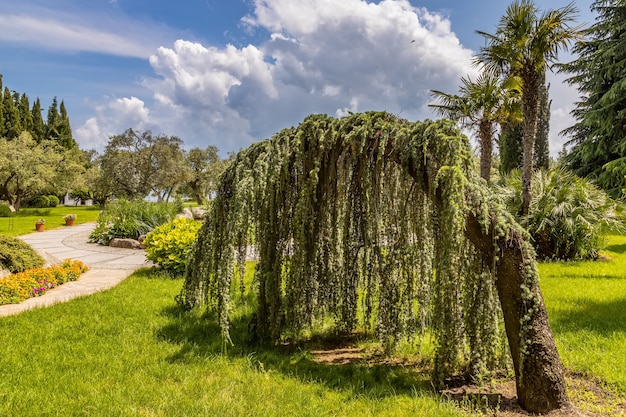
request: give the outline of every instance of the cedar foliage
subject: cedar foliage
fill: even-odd
[[[622,197],[626,186],[626,115],[626,52],[626,8],[623,1],[611,0],[595,0],[590,9],[597,14],[596,22],[585,31],[585,40],[577,43],[572,51],[579,56],[572,62],[561,65],[560,70],[571,75],[566,81],[571,85],[575,85],[580,93],[580,100],[571,113],[577,123],[561,132],[569,136],[569,141],[565,144],[571,148],[564,158],[565,165],[579,176],[587,178],[608,192],[612,198]]]
[[[475,374],[496,368],[502,354],[501,312],[494,283],[497,256],[491,260],[466,238],[465,227],[468,215],[479,220],[484,233],[493,233],[495,239],[514,239],[525,259],[523,275],[526,288],[536,288],[537,278],[532,247],[519,236],[526,236],[503,208],[494,202],[492,195],[473,171],[472,154],[467,139],[448,121],[407,122],[387,113],[367,113],[336,119],[323,115],[308,116],[298,127],[285,130],[240,152],[221,178],[218,193],[188,260],[185,283],[177,300],[188,309],[204,303],[217,314],[225,342],[229,342],[229,306],[233,288],[243,285],[241,272],[248,245],[255,244],[259,257],[255,273],[258,303],[256,332],[267,341],[277,342],[330,317],[335,320],[337,331],[350,332],[357,329],[374,330],[388,348],[398,339],[429,328],[437,344],[434,375],[437,382],[462,368]],[[528,312],[519,326],[523,342],[534,310],[527,306]],[[526,301],[530,307],[538,302],[529,289]],[[521,354],[528,352],[522,344]]]

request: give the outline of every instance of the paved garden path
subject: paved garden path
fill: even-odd
[[[42,296],[30,298],[19,304],[4,305],[0,306],[0,316],[14,315],[29,309],[48,306],[74,298],[87,295],[113,287],[122,281],[138,268],[152,265],[146,260],[144,251],[130,249],[114,248],[88,243],[88,237],[95,226],[95,222],[80,225],[60,228],[42,232],[37,232],[19,237],[35,249],[50,263],[54,264],[68,258],[81,261],[91,268],[76,281],[66,283],[48,291]]]

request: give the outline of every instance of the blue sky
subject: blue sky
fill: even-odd
[[[308,113],[323,113],[340,116],[350,111],[385,110],[412,120],[437,117],[428,106],[431,89],[456,93],[460,78],[475,73],[470,60],[484,42],[475,30],[492,33],[509,3],[505,1],[429,0],[389,0],[374,2],[356,0],[58,0],[2,0],[0,7],[0,70],[5,86],[41,100],[46,110],[54,96],[65,101],[75,137],[82,149],[103,149],[109,137],[130,128],[181,137],[187,147],[216,145],[223,154],[243,148],[286,127],[297,125]],[[552,104],[551,153],[555,156],[565,140],[557,133],[572,123],[569,113],[578,93],[562,82],[564,76],[550,76]],[[580,23],[593,23],[589,0],[577,1]],[[535,2],[541,9],[562,7],[570,1],[546,0]]]

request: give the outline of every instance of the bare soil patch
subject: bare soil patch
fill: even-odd
[[[449,379],[446,389],[439,392],[445,397],[457,403],[463,408],[481,412],[486,416],[503,417],[517,417],[534,415],[521,409],[517,401],[515,382],[512,378],[499,378],[482,385],[478,385],[461,377]],[[566,378],[572,407],[568,409],[556,410],[545,416],[552,417],[583,417],[626,416],[626,398],[621,397],[603,386],[598,382],[581,374],[567,373]],[[312,359],[319,363],[330,365],[347,365],[351,364],[409,366],[413,367],[417,374],[430,373],[430,365],[421,361],[404,358],[396,358],[383,355],[379,352],[369,352],[362,348],[351,346],[328,349],[320,348],[311,351]]]

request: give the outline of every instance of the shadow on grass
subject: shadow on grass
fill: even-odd
[[[626,333],[626,299],[622,299],[608,302],[600,302],[582,299],[577,302],[576,307],[568,311],[560,311],[551,315],[551,325],[556,329],[563,332],[590,331],[606,337],[611,336],[614,332]]]
[[[215,355],[221,354],[230,359],[245,359],[250,368],[257,371],[274,370],[308,383],[320,383],[331,389],[348,390],[358,395],[363,395],[374,398],[381,398],[398,394],[434,394],[430,381],[430,375],[427,370],[401,364],[387,364],[373,358],[351,357],[347,360],[333,360],[321,362],[310,352],[315,351],[340,355],[348,351],[354,354],[356,338],[322,337],[304,343],[275,346],[264,346],[251,344],[247,339],[247,327],[250,317],[245,317],[231,323],[231,336],[233,343],[224,350],[220,328],[215,319],[196,312],[185,312],[175,305],[163,310],[162,314],[169,316],[172,321],[157,332],[157,338],[180,345],[180,350],[168,359],[173,362],[191,363]]]
[[[618,244],[614,245],[610,245],[605,248],[605,250],[620,254],[622,254],[626,252],[626,244]]]

